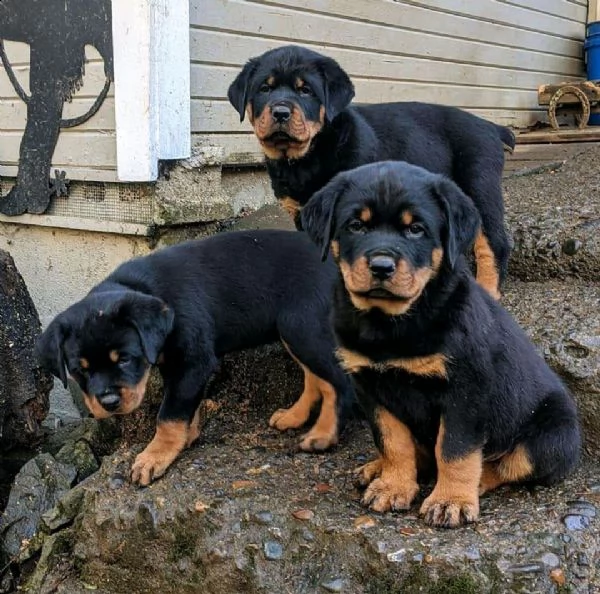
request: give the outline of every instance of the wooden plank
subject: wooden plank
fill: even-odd
[[[91,132],[73,132],[60,135],[54,152],[52,168],[84,167],[91,168],[116,168],[116,144],[114,132],[101,133]],[[0,167],[15,165],[18,161],[20,144],[22,135],[21,131],[15,132],[3,132],[0,147]],[[0,175],[7,175],[1,172]]]
[[[242,165],[255,164],[264,162],[264,153],[262,152],[254,134],[249,133],[231,134],[192,134],[192,146],[214,146],[221,147],[224,152],[224,164],[229,165]]]
[[[307,11],[386,26],[393,26],[403,30],[408,29],[455,37],[537,51],[580,57],[581,47],[581,40],[558,38],[543,31],[531,31],[531,22],[521,22],[508,26],[465,15],[437,11],[403,2],[391,2],[384,0],[316,0],[248,0],[253,2]],[[570,12],[578,24],[585,22],[585,12],[574,7]],[[564,0],[554,0],[561,5],[565,5]],[[522,27],[528,27],[526,33]],[[565,14],[559,16],[569,16]]]
[[[123,181],[147,181],[156,180],[158,173],[158,73],[155,59],[155,29],[154,24],[155,8],[154,3],[146,0],[129,0],[112,3],[112,22],[115,81],[115,109],[117,149],[117,167],[119,178]]]
[[[2,133],[23,131],[26,125],[27,113],[27,106],[19,99],[0,99],[0,120],[2,128]],[[86,122],[75,128],[62,129],[61,134],[77,133],[81,131],[115,131],[114,106],[114,98],[107,97],[98,112]],[[71,118],[80,116],[86,113],[93,103],[93,99],[81,99],[77,98],[63,106],[63,118]]]
[[[476,1],[468,0],[405,0],[413,4],[452,13],[465,15],[500,24],[518,26],[527,26],[527,28],[573,39],[581,38],[581,25],[552,15],[539,14],[526,8],[517,7],[497,1],[483,0]]]
[[[538,83],[563,82],[564,76],[528,73],[524,76],[513,76],[524,74],[507,71],[499,72],[492,69],[481,68],[476,72],[469,68],[458,65],[452,67],[446,63],[438,63],[424,60],[398,61],[394,64],[379,64],[373,59],[373,68],[369,75],[359,74],[352,71],[360,60],[360,56],[354,62],[348,57],[350,66],[348,71],[358,90],[362,90],[363,100],[368,101],[369,87],[375,89],[390,85],[390,96],[392,92],[391,87],[397,84],[407,84],[411,86],[428,83],[438,85],[443,90],[447,84],[456,86],[456,82],[460,80],[460,88],[467,89],[467,93],[479,93],[479,89],[493,89],[504,96],[513,97],[513,92],[518,94],[524,91],[537,91]],[[191,64],[191,81],[192,97],[207,99],[226,99],[228,87],[241,68],[208,64]],[[378,72],[398,75],[394,79],[377,79]],[[517,82],[529,85],[520,88]],[[389,100],[400,100],[399,96]],[[366,60],[362,65],[367,66]],[[345,62],[342,66],[346,68]]]
[[[69,180],[100,182],[118,182],[116,168],[106,168],[79,166],[74,166],[70,165],[67,171],[67,176]],[[6,164],[0,163],[0,176],[8,178],[16,178],[18,169],[16,164]],[[50,171],[53,176],[54,167]]]
[[[579,142],[596,142],[600,141],[600,127],[588,127],[581,130],[572,128],[560,129],[555,131],[551,130],[545,130],[535,131],[518,134],[516,138],[517,144],[548,143]]]
[[[154,17],[154,23],[157,28],[155,56],[157,71],[156,75],[158,83],[158,159],[174,159],[189,158],[191,149],[190,110],[189,23],[189,0],[169,0],[156,3],[156,13]]]
[[[588,5],[588,10],[587,21],[588,23],[595,22],[600,20],[600,0],[589,0]]]
[[[194,26],[223,31],[238,31],[245,34],[255,35],[258,30],[262,36],[276,38],[290,42],[295,41],[322,42],[327,38],[327,31],[336,31],[335,43],[330,45],[411,56],[424,54],[441,60],[475,64],[488,64],[508,68],[525,68],[536,71],[550,71],[567,75],[580,75],[582,70],[582,59],[529,51],[525,64],[522,50],[488,44],[412,31],[399,32],[397,28],[354,22],[329,16],[304,13],[289,9],[271,7],[237,0],[221,0],[218,10],[200,10],[199,0],[192,0],[191,19]]]
[[[499,0],[499,1],[510,5],[528,9],[570,20],[578,22],[585,22],[587,5],[583,2],[579,3],[575,3],[564,0]]]
[[[325,45],[304,43],[303,45],[332,57],[353,77],[366,75],[375,78],[418,80],[424,80],[509,88],[533,88],[548,82],[559,82],[573,78],[579,78],[583,71],[576,77],[566,77],[560,74],[528,71],[428,59],[424,56],[416,57],[408,57],[379,52],[359,51],[351,49],[325,47]],[[204,84],[201,76],[218,76],[214,73],[194,74],[195,67],[204,63],[215,68],[220,66],[233,68],[229,76],[235,73],[248,59],[280,46],[281,42],[265,38],[249,36],[240,36],[234,33],[206,30],[192,29],[190,40],[192,67],[192,94],[196,96],[209,96],[204,90]]]
[[[455,86],[403,82],[359,81],[354,84],[357,91],[356,102],[374,103],[396,101],[419,101],[446,104],[471,109],[486,109],[491,107],[511,110],[520,109],[527,110],[537,105],[537,94],[536,90],[524,91],[513,90],[509,94],[501,89],[461,87]],[[192,132],[214,132],[229,131],[242,132],[247,129],[247,122],[240,123],[238,115],[227,100],[193,99],[191,104]]]

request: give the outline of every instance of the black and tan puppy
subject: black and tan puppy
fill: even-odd
[[[305,372],[304,391],[292,408],[276,410],[269,424],[281,430],[300,427],[308,420],[312,406],[322,401],[320,415],[299,446],[305,450],[323,450],[335,444],[346,413],[353,400],[352,384],[337,363],[329,320],[331,291],[338,271],[334,263],[322,265],[319,251],[305,234],[287,231],[266,230],[228,233],[176,245],[124,263],[82,299],[57,316],[42,335],[37,347],[41,362],[66,384],[70,375],[82,389],[87,407],[97,419],[131,412],[141,404],[150,368],[157,363],[164,381],[164,395],[153,440],[136,459],[132,471],[133,480],[145,486],[163,473],[179,453],[199,436],[196,414],[205,386],[223,354],[280,339]]]
[[[417,472],[423,453],[436,460],[438,482],[420,507],[427,523],[437,526],[455,526],[478,518],[479,495],[502,484],[516,482],[553,483],[565,477],[578,461],[580,434],[575,405],[559,378],[550,370],[513,318],[474,281],[462,254],[475,238],[480,218],[471,200],[448,178],[405,163],[387,162],[365,166],[340,174],[312,198],[302,212],[303,226],[326,254],[330,246],[340,270],[333,306],[333,322],[341,363],[353,377],[359,400],[371,424],[380,457],[359,470],[359,483],[366,488],[362,502],[377,511],[407,509],[418,491]]]
[[[510,130],[453,107],[412,102],[349,106],[354,94],[354,88],[346,72],[332,59],[300,46],[283,46],[251,59],[230,86],[227,96],[242,118],[247,114],[266,157],[267,168],[275,195],[300,226],[299,209],[338,172],[376,161],[402,160],[448,176],[475,202],[482,218],[482,233],[478,233],[474,245],[478,282],[495,297],[499,297],[499,286],[505,274],[510,250],[505,228],[501,179],[504,163],[503,147],[514,148],[514,136]]]

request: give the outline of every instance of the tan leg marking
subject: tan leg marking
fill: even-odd
[[[425,518],[426,523],[440,527],[456,527],[463,523],[473,522],[478,518],[479,510],[479,500],[478,495],[483,463],[481,450],[477,450],[459,459],[447,461],[442,457],[442,445],[445,433],[444,423],[442,419],[435,448],[435,454],[438,471],[437,482],[431,494],[426,498],[421,507],[420,512]]]
[[[300,444],[300,448],[305,451],[320,451],[325,450],[338,443],[338,424],[337,401],[337,393],[333,386],[328,382],[316,376],[313,377],[317,377],[319,391],[322,397],[322,401],[320,413],[315,424],[312,428],[302,439]]]
[[[371,477],[370,483],[366,489],[362,499],[362,504],[378,512],[408,509],[418,491],[417,474],[416,449],[414,439],[408,427],[401,422],[384,408],[379,408],[376,412],[376,423],[380,432],[383,450],[379,459],[359,469],[359,482],[363,484]]]
[[[489,462],[484,464],[482,476],[478,493],[482,494],[504,484],[523,481],[533,474],[534,467],[526,450],[523,445],[518,445],[513,451],[503,456],[496,462]]]
[[[321,400],[321,394],[319,388],[319,378],[311,372],[303,365],[299,363],[303,370],[304,374],[304,389],[301,395],[298,399],[291,407],[286,409],[282,408],[274,412],[269,421],[269,426],[273,427],[281,431],[291,429],[295,429],[303,425],[309,418],[312,407]]]
[[[132,481],[143,486],[149,485],[153,480],[163,475],[166,470],[186,446],[188,439],[188,424],[183,421],[165,421],[157,425],[155,436],[147,447],[136,458],[132,467]]]
[[[279,204],[288,214],[294,220],[297,214],[301,209],[300,203],[296,200],[288,196],[277,199]]]
[[[300,443],[300,448],[305,451],[322,451],[336,444],[338,440],[337,393],[331,384],[312,373],[292,352],[286,342],[281,340],[285,347],[304,372],[304,390],[299,399],[289,409],[278,409],[271,417],[269,425],[282,431],[288,429],[301,427],[308,419],[313,406],[322,400],[320,413],[314,426],[302,439]]]
[[[365,488],[376,478],[380,476],[383,466],[383,457],[381,456],[371,461],[356,469],[355,474],[356,474],[355,481],[356,487]]]
[[[501,296],[499,289],[499,275],[494,254],[487,239],[480,229],[474,244],[474,251],[476,263],[476,277],[477,283],[485,289],[494,299],[499,300]]]

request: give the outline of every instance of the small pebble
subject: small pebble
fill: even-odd
[[[302,536],[306,541],[310,542],[314,541],[315,537],[313,533],[309,530],[305,528],[302,532]]]
[[[124,485],[126,480],[124,476],[120,473],[116,473],[111,476],[109,480],[108,485],[111,490],[115,490],[120,489]]]
[[[555,583],[559,586],[564,586],[566,582],[566,578],[562,569],[558,568],[554,568],[550,573],[550,577],[554,583]]]
[[[370,516],[363,515],[356,518],[353,523],[355,528],[360,529],[367,529],[372,527],[376,525],[376,520]]]
[[[576,531],[585,529],[589,526],[590,522],[590,518],[585,516],[579,515],[572,515],[570,514],[563,517],[563,522],[568,530],[572,530]]]
[[[521,573],[525,574],[543,572],[543,566],[538,563],[530,563],[532,564],[514,565],[508,567],[508,571],[515,573]]]
[[[465,558],[472,561],[476,561],[480,560],[481,556],[480,552],[478,548],[474,546],[470,546],[465,549],[465,550],[464,554]]]
[[[306,509],[300,509],[292,512],[293,517],[299,520],[307,521],[313,519],[314,517],[314,513],[312,510]]]
[[[422,563],[424,559],[424,554],[422,553],[415,553],[412,558],[414,562],[418,563]]]
[[[271,560],[280,560],[283,555],[283,548],[281,544],[277,542],[273,541],[268,541],[264,543],[264,552],[266,559]]]
[[[583,244],[580,240],[571,238],[565,241],[562,246],[562,250],[564,254],[571,256],[575,255],[581,248]]]
[[[590,566],[590,560],[587,554],[583,552],[579,552],[577,556],[577,564],[581,566]]]
[[[405,549],[401,549],[391,553],[387,553],[387,557],[388,561],[398,563],[403,561],[406,555],[406,551]]]
[[[189,557],[184,557],[177,562],[177,567],[181,573],[188,571],[192,565],[190,560]]]
[[[335,579],[328,582],[321,583],[321,586],[326,590],[330,592],[341,592],[343,587],[343,581],[340,577]]]
[[[558,567],[560,564],[560,558],[554,553],[549,552],[542,555],[541,560],[547,567],[554,568]]]
[[[271,512],[267,511],[262,511],[257,513],[253,516],[255,522],[259,524],[267,525],[273,522],[273,515]]]

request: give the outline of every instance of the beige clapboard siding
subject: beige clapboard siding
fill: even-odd
[[[222,146],[232,162],[246,163],[261,157],[248,121],[242,123],[226,99],[227,88],[247,59],[285,43],[299,43],[335,58],[352,76],[356,89],[356,101],[369,103],[386,101],[411,100],[451,104],[506,125],[524,126],[544,117],[544,110],[537,105],[537,86],[583,77],[582,48],[587,12],[587,2],[567,0],[408,0],[396,2],[389,0],[219,0],[207,3],[203,0],[191,0],[191,47],[192,126],[194,142],[210,142]]]
[[[75,128],[62,130],[53,155],[52,169],[66,170],[69,178],[76,180],[116,181],[116,153],[114,103],[114,89],[112,85],[107,97],[99,110],[90,120]],[[18,97],[4,69],[0,67],[0,176],[16,177],[21,139],[26,122],[27,107]],[[76,93],[72,101],[65,103],[63,110],[63,118],[72,118],[85,114],[105,85],[104,64],[96,50],[88,46],[86,50],[87,62],[82,86]],[[25,92],[29,95],[29,48],[27,44],[11,42],[5,42],[6,52],[15,74]]]

